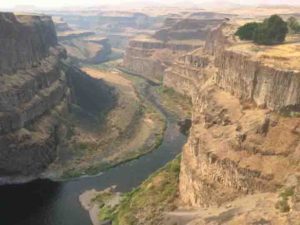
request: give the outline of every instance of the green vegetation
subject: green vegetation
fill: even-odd
[[[248,23],[241,27],[240,27],[236,33],[236,35],[240,37],[241,40],[253,40],[255,43],[265,45],[272,45],[279,44],[285,41],[286,36],[288,32],[288,26],[287,24],[280,16],[276,15],[272,15],[270,18],[266,19],[261,23]]]
[[[112,220],[114,216],[115,211],[117,207],[117,204],[112,204],[111,202],[117,195],[110,191],[106,191],[99,194],[91,201],[96,202],[99,207],[99,210],[98,217],[100,221]]]
[[[175,91],[174,89],[162,86],[160,86],[155,89],[159,99],[159,102],[177,119],[191,118],[192,105],[191,100],[192,99],[187,96],[185,96]]]
[[[289,30],[289,32],[293,34],[300,33],[300,24],[296,18],[294,17],[290,17],[287,22]]]
[[[100,208],[99,212],[98,217],[100,221],[112,220],[114,218],[114,214],[116,207],[102,206],[104,207]]]
[[[276,203],[275,208],[279,210],[281,212],[288,212],[290,211],[290,207],[288,202],[290,197],[294,195],[294,189],[293,187],[289,187],[285,189],[279,194],[279,196],[280,200]]]
[[[99,206],[99,221],[109,220],[113,221],[113,225],[133,225],[142,223],[145,224],[157,224],[157,222],[161,220],[163,211],[176,209],[175,200],[178,193],[178,187],[180,167],[180,155],[178,157],[156,172],[152,175],[137,188],[130,192],[122,196],[121,201],[118,205],[110,205],[109,203],[114,196],[110,193],[102,193],[93,199]]]
[[[280,212],[285,213],[283,212],[288,212],[290,211],[290,207],[288,203],[288,199],[282,199],[280,200],[276,203],[275,208],[279,210]]]
[[[256,29],[258,28],[259,24],[260,23],[252,22],[252,23],[248,23],[241,27],[240,27],[236,33],[237,37],[238,35],[241,40],[253,40],[254,36],[253,38]]]
[[[152,224],[156,224],[161,219],[162,213],[167,210],[171,210],[175,208],[175,204],[174,202],[178,192],[178,188],[180,165],[180,157],[177,158],[155,173],[144,182],[141,186],[129,193],[125,195],[120,204],[116,213],[114,217],[113,224],[116,225],[130,225],[139,224],[143,221],[147,221],[150,225],[150,219]]]

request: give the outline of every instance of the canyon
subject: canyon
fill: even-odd
[[[244,23],[260,20],[267,15],[265,9],[258,8],[255,16],[245,16],[245,11],[233,10],[234,14],[224,10],[208,11],[201,9],[146,9],[142,10],[126,10],[48,11],[53,17],[43,15],[0,13],[0,42],[2,46],[0,53],[0,184],[22,183],[39,178],[50,179],[59,187],[54,201],[49,201],[46,211],[33,219],[24,214],[24,225],[42,221],[39,217],[47,218],[47,225],[70,224],[89,224],[85,210],[89,211],[93,224],[146,225],[154,224],[169,225],[280,225],[298,225],[300,220],[300,129],[299,111],[300,107],[300,34],[289,34],[284,44],[265,46],[241,40],[234,33]],[[39,180],[28,184],[47,189],[49,183]],[[284,19],[288,17],[285,7],[281,12]],[[67,213],[71,207],[77,215]],[[55,210],[63,212],[59,217]]]
[[[217,20],[207,31],[202,45],[185,49],[177,46],[173,48],[167,45],[176,33],[174,29],[182,23],[187,26],[196,27],[193,20],[184,19],[175,23],[172,28],[156,32],[153,37],[141,36],[131,40],[124,56],[123,67],[128,71],[158,82],[162,81],[165,86],[191,98],[193,109],[188,141],[183,150],[179,175],[178,197],[162,195],[171,188],[163,182],[175,182],[169,178],[163,178],[165,173],[171,173],[167,167],[146,181],[115,209],[111,218],[115,224],[187,224],[192,225],[221,224],[297,224],[300,218],[298,193],[300,183],[299,170],[299,135],[297,131],[299,122],[298,113],[300,100],[299,95],[299,35],[288,36],[285,44],[274,46],[257,46],[252,43],[239,40],[234,33],[245,20],[233,17],[229,19]],[[211,21],[207,19],[197,23],[198,26],[210,25]],[[166,53],[168,46],[173,52]],[[184,37],[185,33],[178,31]],[[159,185],[166,185],[164,189]],[[162,193],[156,197],[155,193]],[[159,37],[165,41],[160,42]],[[197,37],[202,38],[197,32]],[[157,205],[153,200],[157,199]]]

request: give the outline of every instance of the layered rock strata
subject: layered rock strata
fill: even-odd
[[[254,224],[262,220],[269,224],[293,224],[300,218],[300,211],[295,209],[297,204],[290,202],[286,202],[292,210],[280,219],[277,215],[283,200],[277,199],[278,193],[288,189],[298,190],[298,183],[289,181],[299,179],[298,175],[300,162],[299,147],[300,134],[298,129],[300,122],[299,118],[291,116],[281,116],[298,114],[300,100],[298,91],[300,83],[298,66],[278,66],[276,57],[270,59],[264,55],[269,51],[277,51],[279,47],[264,48],[262,54],[250,50],[256,48],[252,44],[246,51],[244,44],[234,38],[233,33],[235,29],[235,25],[223,23],[211,32],[203,48],[192,52],[176,60],[172,66],[167,69],[164,79],[164,84],[192,98],[193,106],[192,126],[188,142],[184,148],[182,158],[180,178],[180,198],[185,207],[220,207],[238,204],[239,199],[247,199],[243,196],[254,194],[252,204],[257,204],[256,209],[244,204],[242,212],[240,207],[232,209],[230,218],[225,221],[221,214],[213,218],[208,216],[206,219],[199,214],[199,219],[188,224],[213,224],[214,219],[221,224],[234,224],[233,220],[241,222],[238,224]],[[264,215],[259,212],[265,211],[262,204],[269,208]],[[293,192],[290,199],[295,199],[297,195]],[[256,199],[258,193],[266,193],[262,195]],[[285,60],[285,56],[281,54],[281,60]]]
[[[0,96],[0,172],[1,182],[9,182],[11,177],[22,176],[36,176],[52,162],[56,156],[56,148],[59,141],[58,134],[60,127],[57,120],[52,112],[61,113],[67,112],[69,97],[69,89],[67,85],[67,80],[61,65],[61,60],[66,57],[65,50],[58,45],[54,25],[50,17],[44,16],[26,16],[20,15],[16,16],[11,13],[0,13],[0,41],[2,48],[0,52],[0,87],[1,91]]]
[[[129,45],[126,51],[124,59],[124,66],[130,71],[158,80],[162,79],[165,70],[180,56],[195,49],[202,47],[210,30],[219,24],[222,23],[223,19],[201,19],[203,20],[195,19],[182,19],[176,22],[171,22],[168,18],[165,23],[164,28],[158,31],[151,37],[138,37],[130,41]]]
[[[59,32],[58,37],[60,43],[67,51],[69,57],[76,63],[82,62],[85,63],[99,63],[107,60],[111,52],[111,46],[107,38],[97,35],[93,32],[89,31],[75,30],[71,30],[73,31]]]

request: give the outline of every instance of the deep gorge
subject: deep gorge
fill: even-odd
[[[299,58],[299,34],[288,34],[286,42],[280,45],[262,46],[238,39],[235,32],[240,25],[264,16],[246,18],[241,15],[190,9],[158,11],[149,8],[147,13],[126,11],[48,12],[55,17],[39,15],[15,15],[11,13],[0,13],[0,43],[4,46],[0,53],[0,156],[0,212],[6,225],[30,225],[91,224],[91,218],[96,225],[102,218],[115,225],[149,225],[153,224],[170,225],[253,225],[264,224],[297,225],[300,217],[299,135],[300,75]],[[99,190],[89,203],[97,210],[89,215],[80,205],[79,196],[91,189]],[[176,186],[169,188],[168,168],[160,169],[180,154],[181,163],[170,170],[178,172]],[[115,192],[122,192],[119,202],[113,207],[105,202],[107,196],[100,192],[115,185]],[[144,202],[142,197],[150,193],[162,202]],[[169,191],[175,196],[171,200],[166,198]],[[180,132],[185,126],[187,137]],[[130,207],[131,203],[137,203],[138,207]],[[10,217],[12,212],[19,216]]]

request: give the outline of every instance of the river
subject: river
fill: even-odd
[[[87,211],[82,208],[78,199],[79,195],[85,191],[91,189],[101,190],[113,185],[117,185],[117,191],[126,192],[137,186],[155,171],[163,166],[181,152],[182,148],[186,141],[186,137],[180,133],[175,120],[163,108],[152,93],[151,82],[145,81],[146,85],[142,94],[150,101],[165,115],[167,122],[167,128],[165,132],[163,141],[160,147],[146,155],[140,158],[120,165],[110,169],[96,176],[90,177],[84,177],[72,180],[56,182],[48,180],[38,180],[25,184],[0,186],[0,225],[92,225]]]

